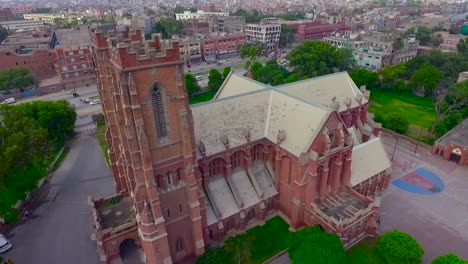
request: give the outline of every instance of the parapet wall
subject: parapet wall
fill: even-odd
[[[151,40],[144,40],[141,30],[131,30],[127,27],[123,27],[114,31],[110,31],[104,32],[93,29],[91,31],[91,38],[95,49],[105,50],[109,50],[110,60],[114,65],[123,70],[168,63],[180,63],[179,42],[177,38],[167,39],[162,39],[161,34],[152,34]]]

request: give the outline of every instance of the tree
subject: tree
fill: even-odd
[[[290,45],[290,44],[294,42],[295,34],[296,32],[294,28],[292,28],[285,24],[281,24],[281,29],[279,41],[279,45],[282,47],[286,47]]]
[[[432,36],[431,41],[431,43],[434,48],[438,48],[443,42],[442,36],[439,34],[435,35],[437,36]]]
[[[289,246],[288,251],[290,257],[293,264],[311,264],[309,263],[320,264],[324,263],[331,264],[339,264],[344,263],[346,256],[342,243],[337,235],[324,232],[319,226],[313,226],[299,230],[290,234],[288,241]]]
[[[1,42],[7,38],[8,36],[8,31],[0,25],[0,42]]]
[[[426,96],[432,95],[433,91],[438,85],[442,77],[442,73],[434,67],[428,63],[424,63],[413,75],[411,78],[410,85],[413,89],[423,88]]]
[[[468,80],[464,80],[466,81],[459,82],[452,85],[446,89],[439,89],[436,100],[435,105],[436,119],[431,128],[430,133],[434,135],[435,128],[442,119],[449,113],[454,110],[458,109],[462,110],[467,107],[468,103]]]
[[[195,264],[217,264],[228,263],[232,262],[232,261],[228,253],[222,247],[220,248],[214,249],[206,248],[205,253],[201,256],[196,259]]]
[[[263,43],[247,43],[243,45],[242,45],[240,49],[239,56],[240,54],[241,59],[243,59],[247,58],[248,60],[246,63],[246,68],[249,69],[252,64],[257,60],[257,58],[261,56],[266,49],[266,45]]]
[[[35,79],[30,69],[26,67],[19,67],[15,68],[11,68],[0,72],[0,91],[10,90],[17,88],[22,89],[30,87],[35,84]]]
[[[196,7],[190,7],[189,11],[193,13],[197,12],[198,11]]]
[[[176,5],[174,12],[174,13],[179,14],[177,13],[182,13],[187,10],[183,7],[178,5]]]
[[[380,256],[389,264],[413,264],[420,263],[422,255],[425,253],[419,244],[414,238],[407,234],[403,232],[397,230],[393,230],[386,233],[378,238],[376,244],[376,249]]]
[[[290,65],[298,75],[299,78],[305,77],[313,77],[320,76],[340,71],[350,70],[354,65],[354,60],[351,51],[348,49],[338,49],[330,44],[322,41],[304,41],[302,44],[291,50],[287,56]]]
[[[392,46],[394,50],[395,51],[397,51],[404,47],[404,42],[403,38],[399,37],[397,37],[393,42]]]
[[[468,262],[463,260],[460,257],[452,253],[450,253],[448,254],[439,256],[430,263],[433,264],[465,264]]]
[[[258,69],[256,73],[256,80],[265,84],[268,84],[274,86],[282,84],[285,82],[285,78],[287,78],[290,74],[286,69],[275,63],[273,64],[268,64]]]
[[[296,73],[294,73],[290,74],[286,79],[285,82],[288,83],[296,82],[298,79],[298,77]]]
[[[460,39],[459,43],[457,44],[457,48],[458,52],[462,54],[466,57],[468,57],[468,38],[463,38],[465,39]]]
[[[185,74],[185,76],[186,90],[189,96],[191,96],[197,92],[199,91],[200,87],[197,81],[196,82],[196,77],[192,74]]]
[[[227,252],[229,252],[233,253],[233,258],[234,256],[235,263],[240,264],[244,258],[248,256],[249,252],[249,245],[247,240],[245,234],[243,235],[238,235],[229,237],[225,242],[225,247]]]
[[[153,32],[157,33],[161,33],[163,39],[167,39],[171,38],[172,35],[178,35],[182,33],[183,29],[183,23],[174,19],[170,18],[164,18],[157,22],[153,27]]]
[[[209,73],[208,80],[208,87],[210,91],[215,92],[220,88],[223,82],[223,77],[219,71],[215,69],[211,69]]]
[[[405,116],[397,114],[398,113],[390,113],[389,115],[384,117],[383,120],[383,126],[398,133],[403,134],[407,132],[408,128],[409,122]]]
[[[250,69],[252,74],[253,79],[256,80],[258,75],[258,71],[263,67],[263,64],[259,62],[254,62],[256,63],[253,63]]]
[[[418,26],[420,27],[410,29],[405,33],[410,34],[414,34],[417,40],[419,40],[420,44],[421,45],[425,45],[430,44],[430,42],[432,38],[432,30],[424,26]]]
[[[224,68],[223,73],[223,79],[226,79],[229,74],[231,71],[231,67],[228,66]]]
[[[155,14],[154,10],[151,10],[153,9],[147,7],[143,7],[144,9],[144,13],[148,16],[156,15]]]
[[[375,72],[370,71],[364,68],[356,68],[352,71],[348,73],[352,79],[356,85],[356,86],[361,87],[359,86],[365,85],[368,89],[372,89],[375,85],[378,79],[378,74]]]
[[[403,75],[406,71],[406,65],[401,63],[393,67],[391,65],[387,65],[382,69],[381,69],[377,72],[379,81],[378,82],[381,89],[386,90],[393,90],[395,82],[397,81],[399,77]]]

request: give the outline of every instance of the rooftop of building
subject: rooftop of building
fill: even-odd
[[[437,144],[448,146],[451,144],[456,144],[468,148],[468,119],[466,119],[450,131],[436,141]]]
[[[83,26],[73,29],[57,30],[56,33],[57,41],[59,42],[59,46],[75,46],[73,45],[82,46],[91,45],[91,37],[87,26]]]
[[[367,208],[367,205],[356,197],[344,192],[342,192],[335,195],[328,195],[322,202],[318,204],[318,208],[324,213],[328,216],[333,218],[337,220],[343,220],[351,218],[357,213],[362,210]]]
[[[100,204],[96,207],[100,222],[103,229],[111,228],[115,228],[131,222],[135,219],[135,213],[133,209],[133,205],[130,197],[127,197],[120,198],[114,197],[106,200],[100,201]]]
[[[53,40],[52,39],[55,33],[51,30],[46,28],[31,30],[19,30],[6,38],[1,44],[4,45],[18,45],[22,44],[31,45],[38,45],[48,43]]]

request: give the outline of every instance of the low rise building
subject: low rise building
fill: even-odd
[[[15,19],[14,15],[13,14],[11,9],[9,8],[0,8],[0,21],[10,21]]]
[[[181,60],[187,63],[192,62],[197,63],[202,61],[202,50],[201,41],[200,39],[192,38],[188,38],[184,39],[180,39],[179,42],[179,48],[180,56]]]
[[[315,40],[333,36],[338,35],[346,35],[346,21],[341,21],[335,24],[322,23],[318,20],[315,21],[282,21],[281,23],[289,26],[295,29],[297,37],[296,37],[298,41],[309,40]]]
[[[195,19],[206,18],[210,16],[229,16],[229,13],[227,12],[205,12],[201,10],[196,11],[198,12],[185,11],[182,13],[177,13],[175,14],[176,18],[176,20],[182,20]]]
[[[208,35],[210,32],[210,27],[209,22],[208,22],[204,19],[193,19],[191,20],[185,20],[184,23],[184,32],[186,36],[192,37],[196,35]]]
[[[218,59],[223,59],[233,57],[238,55],[240,48],[246,41],[246,36],[243,34],[230,34],[232,35],[220,36],[215,36],[203,39],[202,42],[202,47],[203,57],[205,61],[212,61]]]
[[[6,70],[11,68],[18,67],[22,66],[27,67],[33,72],[35,78],[39,80],[55,76],[56,75],[54,67],[55,57],[55,52],[51,49],[44,47],[32,49],[26,53],[18,53],[13,49],[0,47],[0,71]]]
[[[275,50],[279,41],[281,31],[281,27],[278,21],[269,21],[265,20],[260,23],[255,23],[257,24],[252,23],[246,24],[245,29],[246,40],[250,42],[256,42],[265,43],[269,51],[271,52]]]
[[[432,149],[432,153],[441,156],[445,160],[450,160],[455,162],[461,165],[468,165],[468,119],[465,119],[464,121],[446,134],[437,140],[436,141]]]
[[[246,22],[245,17],[237,16],[217,16],[216,19],[217,27],[217,31],[221,32],[230,33],[243,33]]]
[[[7,37],[4,41],[0,43],[0,47],[4,48],[8,48],[14,50],[18,53],[27,53],[36,48],[43,47],[51,49],[55,47],[56,40],[56,36],[54,31],[49,28],[45,27],[41,27],[34,30],[18,31],[11,35]]]
[[[439,49],[444,50],[453,51],[457,51],[457,45],[461,39],[466,38],[466,36],[461,35],[457,35],[451,34],[448,32],[442,31],[438,31],[440,32],[434,32],[433,36],[440,36],[442,39],[442,43],[439,45]]]
[[[0,22],[0,26],[10,31],[25,30],[32,30],[40,27],[44,27],[45,23],[43,21],[27,20],[15,20],[11,21],[4,21]]]
[[[57,74],[60,78],[65,88],[74,88],[95,83],[96,79],[94,68],[94,63],[90,44],[81,46],[74,45],[73,46],[63,47],[55,47],[56,56],[55,67]]]

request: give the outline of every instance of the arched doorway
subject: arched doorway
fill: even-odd
[[[119,248],[119,254],[123,263],[128,264],[138,264],[142,263],[141,260],[138,247],[135,240],[133,239],[125,239],[120,243]]]
[[[453,162],[459,163],[462,153],[460,149],[458,148],[454,148],[456,149],[453,149],[450,155],[449,160],[451,161],[455,161]]]

